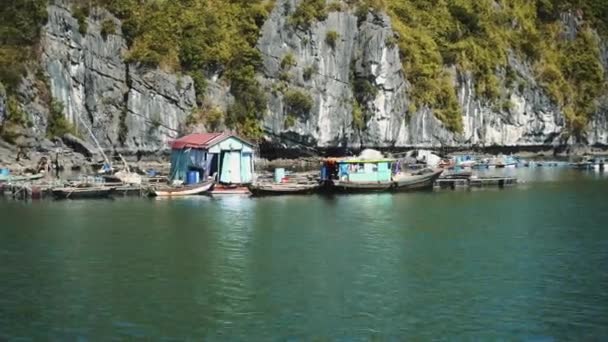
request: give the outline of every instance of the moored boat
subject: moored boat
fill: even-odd
[[[215,182],[214,180],[208,180],[204,182],[189,185],[177,186],[168,186],[156,187],[151,190],[150,195],[158,197],[173,197],[188,196],[199,195],[203,194],[207,192],[214,186]]]
[[[394,187],[392,179],[392,167],[396,165],[396,160],[384,158],[379,153],[366,158],[329,159],[325,162],[321,172],[321,180],[328,186],[330,191],[343,192],[378,192],[387,191]]]
[[[266,196],[289,195],[297,195],[312,194],[320,188],[320,184],[316,183],[307,184],[291,183],[255,183],[257,184],[252,184],[248,187],[253,196]]]
[[[244,185],[232,184],[219,184],[215,186],[208,193],[213,196],[222,195],[252,195],[248,187]]]
[[[406,173],[399,173],[393,176],[393,181],[394,185],[392,191],[407,191],[427,189],[432,189],[434,182],[439,178],[443,171],[442,169],[436,169],[432,170],[428,169],[422,171],[408,174]]]
[[[333,182],[332,188],[339,192],[355,193],[362,192],[379,192],[388,191],[394,187],[394,183],[390,181],[366,182],[342,181],[338,180]]]

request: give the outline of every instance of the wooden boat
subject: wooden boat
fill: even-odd
[[[394,186],[392,190],[395,191],[408,191],[424,189],[428,188],[432,189],[434,182],[439,178],[443,171],[442,169],[438,169],[434,170],[424,170],[421,172],[406,174],[401,173],[394,176],[393,179]]]
[[[115,189],[111,187],[95,186],[89,187],[73,187],[53,188],[51,191],[53,196],[57,199],[82,199],[105,198],[109,197],[112,192]]]
[[[251,184],[249,188],[253,196],[265,196],[288,195],[295,195],[310,194],[314,192],[320,188],[320,184],[316,183],[307,184],[293,183],[259,183],[255,184]]]
[[[175,197],[186,196],[199,195],[207,192],[214,186],[215,182],[214,180],[207,180],[207,181],[200,183],[190,185],[178,186],[173,186],[157,187],[153,188],[150,194],[151,196],[164,197]]]
[[[251,193],[248,186],[232,184],[221,184],[216,186],[209,192],[212,196],[221,195],[244,195],[248,196],[252,194]]]
[[[387,191],[394,187],[394,183],[390,181],[376,182],[357,182],[334,180],[332,186],[333,189],[339,192],[353,193],[370,192],[380,192]]]

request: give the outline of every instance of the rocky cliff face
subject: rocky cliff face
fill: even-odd
[[[0,125],[3,123],[6,117],[6,92],[3,86],[0,83]]]
[[[608,94],[605,94],[600,100],[598,111],[588,130],[589,143],[594,144],[608,145]],[[608,42],[604,41],[601,47],[603,65],[606,72],[608,75]]]
[[[87,19],[88,27],[86,34],[79,33],[79,22],[72,16],[68,1],[60,1],[48,6],[48,23],[43,30],[41,63],[48,76],[52,96],[63,104],[67,118],[75,125],[83,136],[90,139],[89,129],[104,148],[124,146],[127,150],[153,151],[167,148],[167,141],[177,136],[187,116],[195,105],[195,95],[192,81],[189,77],[169,74],[156,69],[143,69],[125,62],[126,43],[120,32],[120,22],[103,10],[95,8]],[[101,25],[106,19],[115,22],[116,33],[102,37]],[[43,131],[46,123],[41,120],[35,124]]]
[[[299,2],[292,0],[280,0],[264,26],[258,46],[264,56],[264,77],[266,84],[279,84],[285,76],[281,66],[282,58],[288,54],[294,54],[296,65],[290,73],[289,87],[301,89],[311,94],[314,100],[314,105],[309,117],[303,118],[290,127],[285,126],[285,104],[282,92],[273,92],[265,122],[266,128],[280,137],[325,147],[342,145],[349,146],[403,147],[408,146],[493,146],[529,146],[562,144],[561,134],[565,127],[564,115],[550,100],[535,81],[531,67],[514,56],[509,57],[510,67],[525,86],[501,89],[510,101],[510,105],[502,108],[476,96],[474,90],[474,79],[469,75],[452,71],[454,83],[463,112],[464,133],[460,134],[451,133],[426,107],[412,113],[407,113],[408,103],[406,93],[410,86],[403,75],[397,47],[390,45],[390,38],[394,35],[389,18],[384,14],[368,14],[364,21],[358,21],[353,11],[331,12],[325,21],[314,23],[309,30],[295,29],[288,24],[287,17]],[[366,104],[371,113],[361,131],[354,130],[352,111],[354,77],[369,80],[377,90],[374,97]],[[608,144],[606,132],[606,109],[604,105],[590,126],[587,139],[590,144]],[[338,40],[333,48],[324,40],[329,31],[337,32]],[[309,80],[303,78],[303,71],[311,67],[316,71]],[[576,26],[572,30],[576,35]]]
[[[263,124],[270,140],[285,146],[336,147],[358,147],[520,146],[556,145],[565,143],[561,134],[566,129],[564,116],[537,84],[531,66],[512,55],[508,61],[520,83],[500,90],[509,101],[509,106],[499,106],[475,95],[472,75],[450,70],[462,110],[464,133],[456,134],[450,131],[426,107],[410,113],[407,92],[410,87],[403,72],[389,17],[382,13],[369,13],[363,19],[348,9],[330,12],[325,20],[313,23],[308,29],[294,28],[287,20],[301,0],[277,0],[276,5],[261,31],[258,47],[263,56],[263,69],[258,77],[268,94],[268,105]],[[103,147],[138,151],[154,151],[167,149],[167,142],[183,132],[186,119],[196,106],[194,86],[191,77],[171,74],[157,69],[147,69],[125,62],[127,47],[120,30],[120,22],[104,9],[93,9],[87,20],[87,34],[80,34],[78,21],[72,14],[69,0],[58,0],[48,6],[48,22],[42,33],[40,61],[53,97],[64,105],[64,115],[76,126],[83,137],[90,140],[91,132]],[[20,87],[25,110],[30,116],[35,133],[44,137],[49,111],[31,74]],[[588,128],[586,138],[589,144],[608,144],[608,94]],[[225,110],[231,101],[228,85],[209,78],[206,101]],[[311,109],[293,116],[286,102],[286,95],[291,91],[309,95],[312,101]],[[364,118],[356,118],[353,114],[358,95],[355,84],[361,80],[372,88],[359,104],[365,108]],[[106,21],[114,22],[116,29],[114,34],[102,35],[102,23]],[[608,70],[608,44],[603,44],[604,69]],[[577,22],[565,18],[571,34],[576,34]],[[4,96],[0,91],[0,122],[4,116]]]
[[[270,87],[280,84],[288,73],[287,88],[298,89],[312,95],[314,105],[308,116],[298,118],[293,125],[285,125],[285,110],[284,91],[272,91],[265,123],[267,130],[281,137],[299,142],[325,147],[346,145],[351,146],[369,145],[380,146],[413,142],[405,126],[405,115],[407,104],[405,93],[406,84],[401,69],[401,65],[396,47],[388,47],[385,42],[393,35],[387,16],[369,14],[364,22],[358,24],[358,18],[351,12],[331,12],[325,21],[316,23],[307,31],[296,30],[288,24],[289,9],[294,9],[298,3],[291,0],[279,1],[269,19],[263,27],[258,46],[264,57],[264,83]],[[352,112],[354,99],[353,86],[356,78],[371,81],[379,91],[376,96],[369,104],[373,113],[363,132],[354,129]],[[288,70],[280,65],[287,55],[294,56],[295,65]],[[334,44],[327,43],[326,38],[329,32],[337,36]],[[311,77],[305,76],[308,71]]]

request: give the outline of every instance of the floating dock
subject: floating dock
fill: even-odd
[[[17,200],[23,200],[51,198],[52,196],[52,190],[56,188],[65,187],[64,182],[44,183],[32,183],[20,182],[18,183],[0,183],[0,196],[5,196],[5,197]],[[127,197],[131,196],[136,197],[147,197],[150,192],[150,185],[127,185],[120,183],[115,184],[111,183],[106,183],[102,186],[112,189],[111,196],[116,197]]]
[[[513,177],[472,177],[468,178],[448,177],[438,179],[435,183],[435,188],[448,189],[464,188],[475,187],[494,187],[503,188],[508,186],[512,186],[517,184],[517,178]]]

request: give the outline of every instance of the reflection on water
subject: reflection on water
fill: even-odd
[[[479,170],[475,170],[475,173],[479,173],[480,175],[499,176],[506,176],[517,177],[519,181],[526,183],[531,182],[537,183],[540,182],[576,182],[582,179],[608,179],[608,171],[591,170],[587,171],[576,170],[567,166],[561,166],[559,167],[536,167],[528,168],[524,167],[516,168],[491,169]]]
[[[37,340],[116,339],[281,340],[458,339],[494,340],[498,339],[567,340],[606,339],[608,335],[608,293],[604,288],[608,280],[608,212],[606,205],[607,178],[605,174],[548,169],[495,170],[491,172],[516,172],[526,185],[499,191],[446,191],[431,193],[381,194],[323,197],[285,197],[252,199],[240,196],[202,197],[167,200],[72,201],[30,203],[0,202],[0,250],[0,340],[27,338]]]

